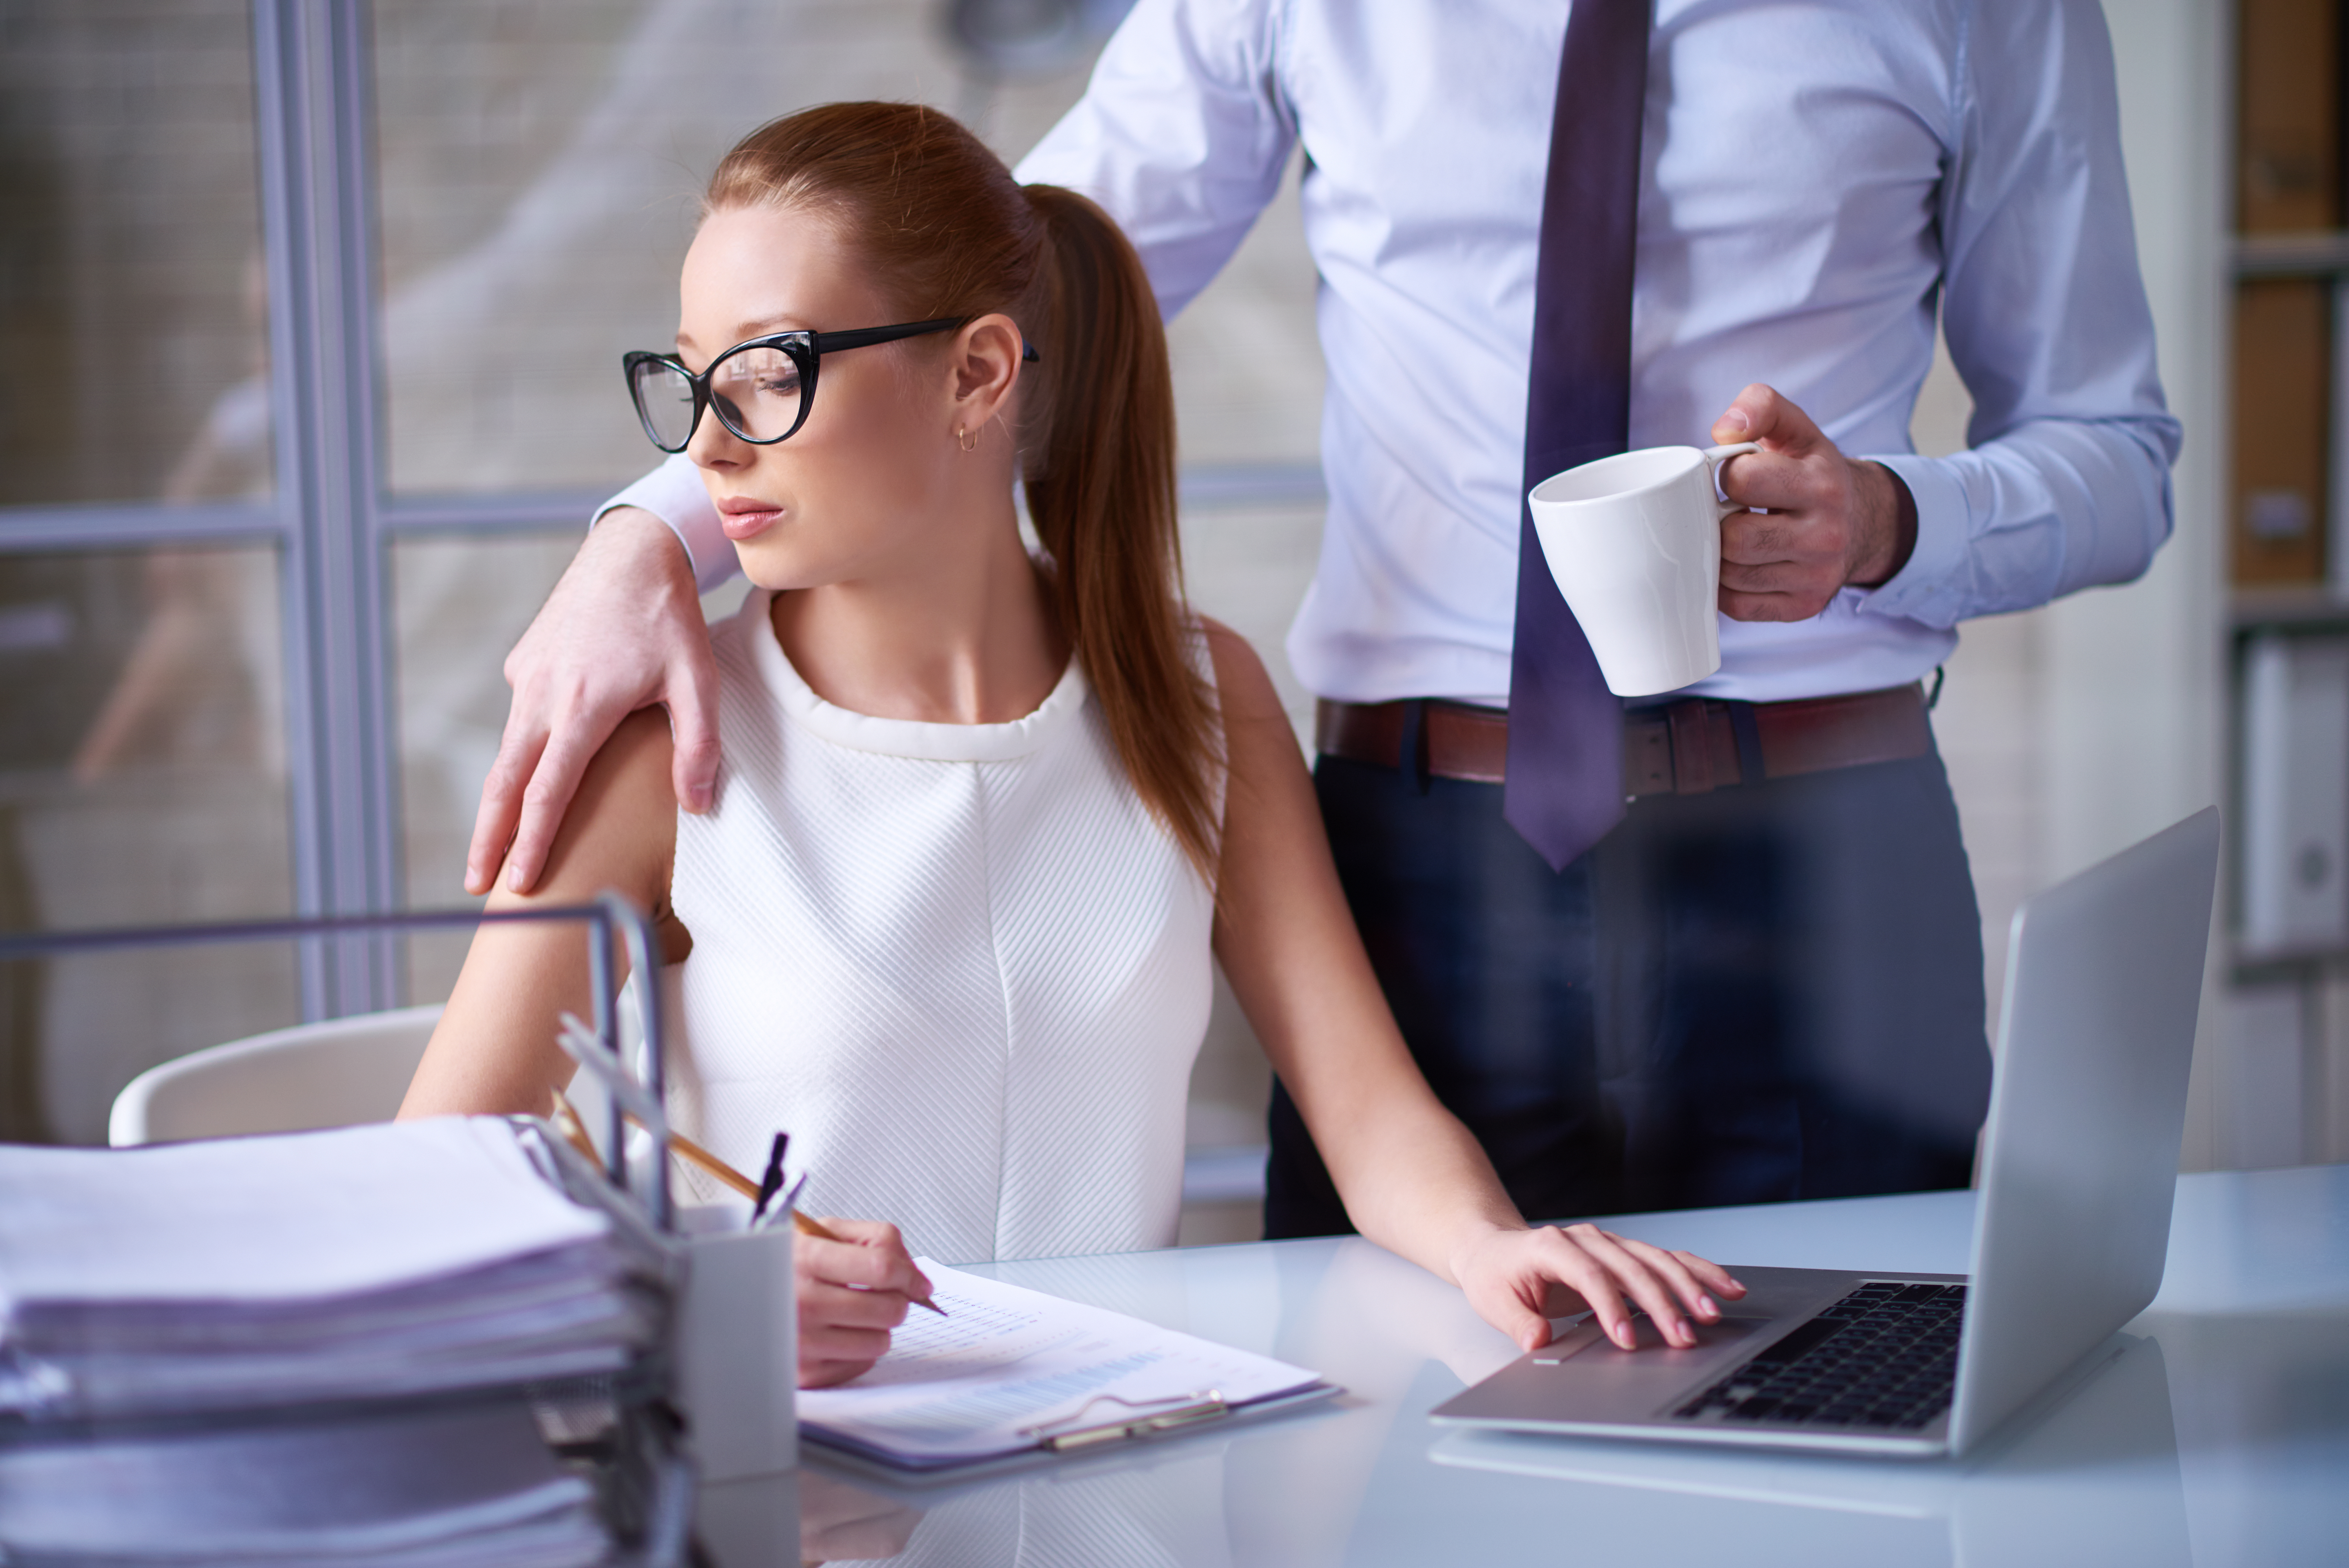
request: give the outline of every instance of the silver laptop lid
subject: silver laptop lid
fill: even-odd
[[[2014,917],[1955,1397],[1948,1439],[1961,1452],[2143,1309],[2157,1293],[2163,1271],[2217,873],[2221,826],[2217,809],[2210,807],[2025,902]]]

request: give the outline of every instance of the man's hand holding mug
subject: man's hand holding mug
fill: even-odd
[[[1723,615],[1744,621],[1795,621],[1816,616],[1843,587],[1879,587],[1905,566],[1916,544],[1916,506],[1904,483],[1881,463],[1847,459],[1800,408],[1764,384],[1745,387],[1712,429],[1714,442],[1754,442],[1761,449],[1752,460],[1731,464],[1722,476],[1725,494],[1744,508],[1723,522],[1719,608]]]
[[[1905,485],[1882,464],[1847,460],[1799,408],[1764,385],[1747,387],[1713,429],[1717,446],[1650,448],[1599,460],[1542,481],[1527,496],[1535,528],[1552,574],[1593,649],[1610,690],[1622,696],[1652,695],[1686,687],[1719,669],[1718,613],[1748,621],[1795,621],[1818,614],[1844,586],[1877,587],[1899,571],[1915,546],[1915,509]]]

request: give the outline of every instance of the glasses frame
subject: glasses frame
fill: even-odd
[[[645,432],[657,449],[672,454],[684,452],[697,432],[703,414],[714,408],[723,427],[737,439],[753,445],[775,444],[791,437],[804,424],[812,405],[823,355],[959,328],[969,317],[957,317],[843,331],[789,330],[755,337],[730,347],[713,358],[706,371],[695,375],[676,355],[639,350],[623,354],[623,369],[631,401]],[[774,348],[787,355],[800,369],[800,409],[790,427],[780,435],[757,439],[740,428],[727,411],[726,401],[711,393],[712,377],[730,358],[755,348]],[[674,446],[662,441],[640,397],[637,368],[654,363],[675,371],[687,379],[693,398],[693,416],[685,438]]]

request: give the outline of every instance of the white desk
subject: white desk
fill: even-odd
[[[1449,1287],[1363,1241],[1330,1240],[1003,1264],[982,1272],[1283,1358],[1318,1371],[1350,1390],[1337,1406],[949,1492],[885,1491],[812,1465],[797,1480],[798,1542],[748,1525],[760,1513],[778,1528],[792,1500],[704,1493],[724,1568],[846,1558],[930,1564],[1425,1565],[1503,1563],[2126,1564],[2129,1566],[2349,1563],[2349,1166],[2182,1178],[2163,1294],[2128,1330],[2133,1345],[2069,1400],[2023,1420],[1963,1464],[1787,1459],[1680,1449],[1447,1433],[1424,1419],[1429,1409],[1513,1355]],[[1616,1227],[1732,1262],[1955,1272],[1968,1265],[1971,1193],[1659,1214]]]

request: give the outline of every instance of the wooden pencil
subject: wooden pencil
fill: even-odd
[[[755,1202],[761,1197],[759,1185],[708,1149],[674,1130],[668,1135],[671,1150],[679,1158],[698,1167],[739,1194]],[[558,1126],[592,1160],[596,1157],[574,1109],[559,1088],[553,1092]],[[818,1239],[847,1244],[856,1244],[794,1208],[791,1215],[798,1232]],[[947,1315],[943,1308],[926,1297],[908,1298],[940,1315]]]

